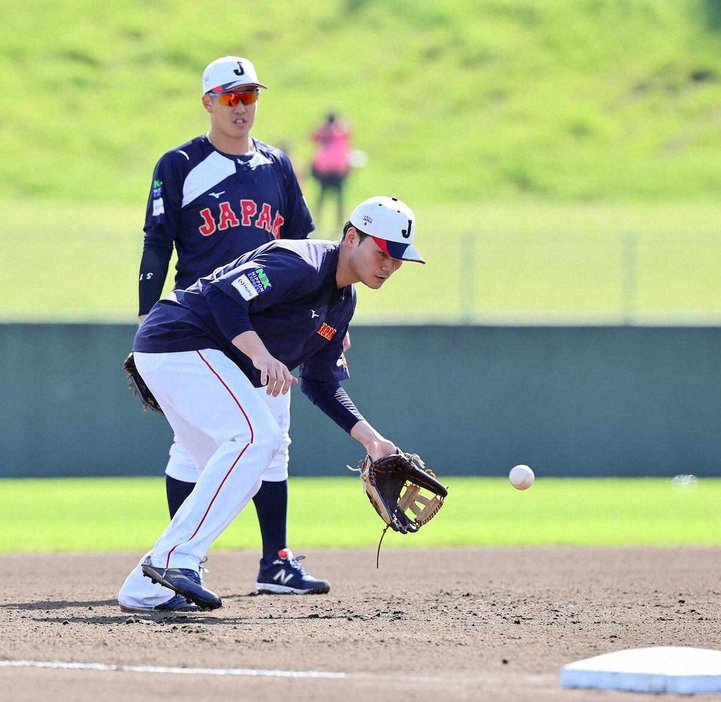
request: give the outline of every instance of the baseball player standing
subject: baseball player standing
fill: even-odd
[[[259,82],[254,65],[245,57],[225,56],[207,65],[202,78],[202,103],[210,118],[210,131],[164,154],[156,165],[147,206],[144,243],[139,280],[139,320],[141,324],[162,293],[173,249],[177,252],[175,288],[185,288],[222,265],[273,239],[305,239],[315,227],[288,157],[283,152],[252,137],[260,93],[266,86]],[[287,488],[290,409],[289,393],[278,403],[284,405],[278,421],[283,430],[283,441],[254,498],[264,550],[256,585],[259,590],[275,593],[327,593],[330,583],[310,577],[287,550]],[[166,467],[166,488],[169,511],[172,517],[196,485],[199,468],[177,436]],[[164,588],[156,587],[140,599],[127,595],[126,590],[138,593],[130,582],[120,593],[120,603],[137,610],[186,608],[186,601]],[[287,571],[294,575],[277,580],[276,576]]]
[[[373,461],[397,451],[395,444],[382,436],[361,415],[339,383],[349,376],[343,354],[343,341],[356,306],[355,282],[378,290],[405,260],[424,262],[413,243],[415,224],[413,212],[396,198],[378,197],[361,202],[345,224],[341,240],[274,241],[242,256],[184,290],[177,290],[156,304],[138,330],[133,349],[138,370],[160,404],[179,441],[201,469],[197,484],[139,567],[145,576],[201,608],[213,609],[221,606],[220,598],[207,588],[200,575],[200,565],[210,546],[251,499],[285,445],[284,404],[280,400],[298,380],[290,372],[298,367],[302,393],[359,442]]]

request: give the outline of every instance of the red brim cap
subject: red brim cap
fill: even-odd
[[[370,236],[373,240],[383,252],[394,259],[418,262],[425,264],[425,261],[417,250],[413,245],[403,243],[393,242],[373,236]]]

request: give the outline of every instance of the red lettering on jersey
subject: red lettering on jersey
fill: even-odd
[[[243,199],[240,201],[242,216],[242,225],[247,227],[251,225],[251,218],[255,215],[257,211],[257,205],[253,200]]]
[[[220,215],[218,227],[221,230],[226,230],[229,226],[234,227],[239,226],[239,222],[235,214],[231,208],[229,202],[226,201],[220,204]]]
[[[209,208],[206,208],[202,210],[201,209],[200,214],[204,221],[203,225],[199,227],[199,232],[204,236],[209,236],[213,234],[216,230],[216,225],[211,212]]]
[[[326,339],[331,340],[335,334],[336,334],[337,330],[331,327],[326,323],[323,323],[319,329],[317,333]]]
[[[269,232],[272,232],[272,223],[271,208],[268,203],[264,203],[255,225],[258,228],[263,228]]]
[[[272,227],[272,234],[275,239],[280,239],[280,230],[284,222],[284,218],[278,213],[276,213],[274,221]]]

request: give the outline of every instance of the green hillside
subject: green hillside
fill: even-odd
[[[352,176],[350,200],[381,192],[394,193],[410,202],[449,203],[543,198],[560,201],[700,201],[715,198],[721,187],[721,4],[718,0],[323,0],[317,3],[295,3],[284,0],[169,0],[98,2],[91,0],[29,0],[4,4],[0,38],[0,200],[35,199],[143,205],[153,165],[162,152],[205,130],[207,121],[199,101],[201,69],[213,58],[230,53],[251,57],[269,90],[262,97],[255,135],[270,142],[288,144],[302,171],[310,158],[309,132],[330,106],[338,110],[354,126],[355,146],[369,154],[369,164]]]

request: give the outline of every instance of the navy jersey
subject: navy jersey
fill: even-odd
[[[230,343],[238,334],[250,330],[257,332],[271,354],[291,370],[300,367],[299,375],[310,380],[325,382],[339,382],[349,377],[343,354],[343,341],[355,309],[356,293],[353,285],[338,289],[336,279],[340,243],[320,240],[274,241],[242,256],[184,290],[177,290],[156,304],[135,336],[134,351],[153,353],[187,351],[214,348],[223,351],[236,363],[256,387],[260,387],[260,375],[248,357]]]
[[[163,155],[156,166],[146,212],[143,264],[141,268],[141,298],[147,297],[143,292],[143,275],[154,275],[153,262],[162,261],[165,272],[174,246],[177,252],[175,288],[185,288],[216,268],[273,239],[304,239],[313,231],[314,225],[289,159],[282,151],[255,139],[253,153],[241,156],[226,155],[215,149],[204,134]],[[163,281],[153,280],[151,286],[155,299],[141,300],[141,315],[159,297]]]

